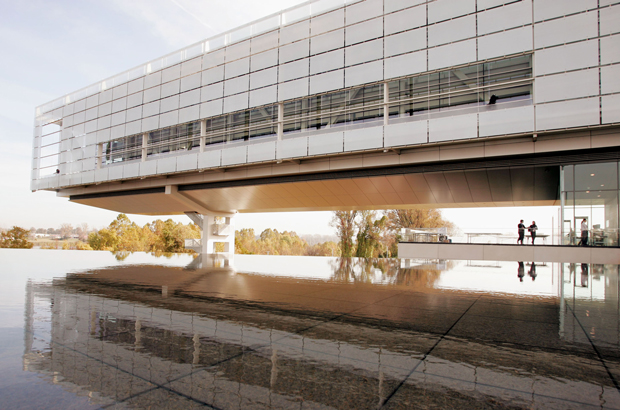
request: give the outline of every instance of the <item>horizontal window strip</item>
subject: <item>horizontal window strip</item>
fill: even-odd
[[[330,128],[383,119],[386,115],[390,117],[412,116],[418,113],[466,105],[483,105],[491,101],[531,98],[532,88],[532,58],[531,53],[519,56],[415,75],[404,78],[369,84],[253,108],[217,116],[118,139],[102,144],[101,165],[106,165],[156,156],[173,152],[196,150],[210,145],[249,140],[254,138],[277,137],[280,126],[282,135]]]

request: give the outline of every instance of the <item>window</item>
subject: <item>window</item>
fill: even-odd
[[[411,116],[432,110],[441,110],[457,106],[487,104],[492,94],[501,100],[531,98],[532,71],[531,54],[408,77],[387,82],[390,117]],[[282,126],[285,134],[339,127],[344,125],[383,120],[385,83],[375,83],[283,102]],[[205,146],[277,135],[278,123],[278,104],[272,104],[205,119]],[[200,120],[150,132],[147,141],[147,156],[155,156],[177,151],[188,151],[200,146]],[[142,158],[142,134],[119,139],[103,144],[103,165]],[[54,134],[46,139],[51,141]]]
[[[479,64],[391,81],[388,84],[390,105],[389,110],[390,116],[411,116],[418,112],[465,105],[487,104],[492,94],[500,100],[505,100],[523,98],[530,98],[532,70],[531,54],[517,57]]]

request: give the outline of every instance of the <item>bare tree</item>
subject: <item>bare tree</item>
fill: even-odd
[[[396,209],[387,211],[390,229],[397,231],[403,228],[433,228],[446,227],[450,235],[453,235],[457,228],[453,223],[444,219],[439,209]]]
[[[67,223],[63,223],[62,225],[61,223],[60,232],[61,238],[65,239],[70,237],[73,231],[73,228],[71,224]]]
[[[88,238],[88,225],[87,223],[83,223],[78,227],[77,227],[75,231],[78,236],[79,240],[85,242]]]

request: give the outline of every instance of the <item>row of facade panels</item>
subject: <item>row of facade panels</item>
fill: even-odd
[[[285,31],[301,23],[261,36],[261,41],[249,40],[177,65],[99,93],[41,117],[42,122],[62,118],[65,127],[82,124],[91,131],[111,128],[115,138],[122,132],[118,126],[164,113],[182,110],[181,118],[190,117],[196,110],[188,107],[213,101],[204,111],[231,111],[369,82],[521,52],[608,35],[619,31],[620,5],[606,7],[601,13],[596,9],[528,26],[532,20],[532,0],[521,0],[504,6],[417,29],[418,24],[426,24],[426,5],[421,5],[357,24],[358,28],[336,29],[309,39],[311,23],[306,21],[307,29],[297,33]],[[598,42],[592,42],[559,50],[544,50],[537,53],[535,71],[537,76],[598,65]],[[602,65],[617,62],[618,40],[605,37],[600,43]],[[297,39],[294,43],[278,46],[282,38]],[[159,127],[153,121],[147,121],[143,128]],[[324,19],[335,13],[345,13],[341,9],[320,17]],[[579,56],[578,61],[572,61],[571,56]],[[489,28],[485,29],[484,21],[488,21]],[[250,47],[255,42],[261,46]]]
[[[356,4],[305,20],[178,64],[96,94],[37,117],[33,154],[33,185],[39,177],[38,169],[43,167],[38,159],[51,151],[58,152],[62,174],[94,171],[99,144],[116,139],[254,107],[448,67],[456,67],[507,55],[533,52],[534,89],[531,128],[526,131],[518,124],[487,135],[486,118],[491,113],[483,112],[475,118],[481,129],[468,138],[620,122],[620,36],[620,5],[610,1],[566,0],[559,4],[543,0],[521,0],[506,2],[489,0],[440,0],[430,3],[402,0],[366,0]],[[410,144],[442,141],[431,124],[458,122],[466,116],[458,111],[440,120],[429,115],[427,141],[410,140]],[[78,178],[62,175],[57,178]]]
[[[317,76],[297,80],[202,103],[200,95],[202,90],[198,89],[147,104],[140,104],[113,114],[72,125],[74,115],[64,118],[58,141],[95,134],[97,143],[190,121],[236,111],[277,101],[279,96],[286,99],[316,94],[320,91],[335,90],[366,81],[379,81],[384,77],[393,77],[388,74],[390,58],[346,69],[341,69]],[[598,50],[600,46],[602,63],[620,61],[620,35],[604,38],[600,40],[591,40],[534,52],[534,70],[545,62],[561,67],[560,73],[536,78],[534,101],[539,103],[610,94],[620,92],[620,65],[614,64],[596,68],[587,68],[598,66]],[[426,72],[426,50],[394,58],[395,66],[401,74]],[[38,138],[44,131],[37,127],[35,146],[49,145]],[[181,101],[185,101],[183,105],[195,103],[180,109]],[[86,120],[87,109],[80,114]],[[142,98],[142,91],[132,95]],[[357,80],[347,81],[350,77]]]
[[[292,135],[282,140],[268,138],[264,142],[225,144],[200,152],[196,149],[171,156],[150,158],[143,162],[138,160],[95,169],[95,158],[76,159],[80,156],[75,150],[64,153],[67,162],[62,174],[33,180],[32,190],[71,186],[165,174],[270,161],[301,158],[312,156],[407,146],[436,142],[473,139],[487,136],[521,132],[526,133],[535,131],[535,122],[561,123],[569,127],[575,127],[599,124],[600,98],[578,100],[555,103],[537,107],[526,105],[503,109],[490,109],[485,112],[476,112],[426,120],[409,120],[383,126],[376,122],[364,127],[345,128],[341,131],[320,133],[308,133],[304,135]],[[620,96],[613,98],[615,122],[620,122]]]
[[[610,0],[565,0],[561,2],[550,0],[515,0],[511,1],[495,0],[435,0],[429,3],[418,0],[385,0],[366,0],[345,8],[326,13],[294,24],[282,25],[279,30],[265,35],[260,35],[205,55],[206,69],[211,66],[231,62],[280,46],[314,37],[311,53],[316,54],[323,52],[322,46],[338,40],[338,35],[343,35],[340,47],[371,39],[429,25],[427,47],[453,42],[477,35],[483,35],[537,22],[535,40],[534,49],[594,36],[596,29],[588,20],[600,20],[600,30],[597,35],[606,35],[617,31],[618,9],[605,7],[617,2]],[[195,63],[184,63],[163,71],[163,81],[173,78],[181,65],[181,76],[185,76]],[[332,39],[319,37],[326,32],[331,32]],[[315,8],[327,0],[322,0],[308,6]],[[592,11],[584,16],[570,16],[584,11]],[[343,31],[336,31],[347,25],[346,40]],[[597,6],[604,9],[599,16],[596,11]],[[569,18],[544,22],[565,16]],[[226,77],[235,76],[234,69]],[[41,110],[45,112],[50,111],[42,105]],[[80,98],[69,98],[74,102]],[[277,20],[279,25],[285,20]],[[298,54],[286,52],[282,54]]]
[[[601,79],[610,76],[614,80],[607,83],[609,88],[602,91],[611,93],[600,98],[595,97],[598,93],[599,69],[585,70],[538,79],[535,88],[538,96],[548,90],[568,100],[536,105],[536,121],[527,131],[539,131],[584,126],[615,123],[620,122],[620,69],[620,65],[601,68]],[[97,133],[91,133],[61,140],[56,144],[40,147],[36,144],[33,150],[33,168],[45,168],[45,164],[36,162],[36,158],[43,158],[51,152],[60,152],[60,164],[70,163],[84,160],[89,169],[93,169],[98,149],[97,144],[101,142]],[[505,112],[504,104],[498,104],[493,111],[488,111],[489,107],[481,106],[474,109],[481,111],[480,120],[481,127],[480,136],[500,135],[525,132],[518,124],[514,124],[514,128],[507,127],[513,122],[508,121],[502,129],[487,128],[487,119]],[[415,118],[431,118],[440,116],[443,118],[432,121],[449,123],[452,116],[459,117],[463,110],[435,114],[429,113],[418,113]],[[41,144],[41,139],[35,139],[35,143]],[[434,137],[429,142],[437,141]]]
[[[97,92],[119,85],[150,72],[159,70],[163,67],[173,65],[208,51],[219,50],[211,56],[224,55],[227,62],[255,53],[329,31],[345,26],[357,27],[348,35],[355,37],[356,33],[367,36],[357,24],[385,14],[386,21],[385,35],[426,25],[432,25],[479,12],[476,24],[476,32],[483,34],[533,22],[540,22],[615,4],[616,0],[564,0],[560,2],[551,0],[493,0],[433,0],[429,2],[424,0],[318,0],[262,19],[214,38],[195,44],[164,57],[144,64],[119,75],[39,107],[38,113],[44,113]],[[602,33],[609,33],[609,27],[613,27],[614,13],[605,9],[601,22]],[[435,28],[430,36],[438,35],[439,39],[431,39],[430,44],[441,44],[441,37],[448,31]],[[261,34],[279,28],[281,36],[266,35]],[[465,22],[458,22],[444,28],[460,28]],[[557,32],[556,27],[548,26],[547,31]],[[356,39],[350,38],[347,43],[354,43]],[[227,44],[224,54],[221,50]]]

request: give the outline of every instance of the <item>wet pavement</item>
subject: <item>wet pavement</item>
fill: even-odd
[[[0,395],[3,408],[85,408],[354,409],[469,408],[620,409],[620,353],[619,276],[617,265],[421,260],[380,260],[236,255],[233,262],[195,259],[187,254],[160,258],[146,254],[114,255],[104,252],[31,250],[0,250],[2,289],[0,307]]]

